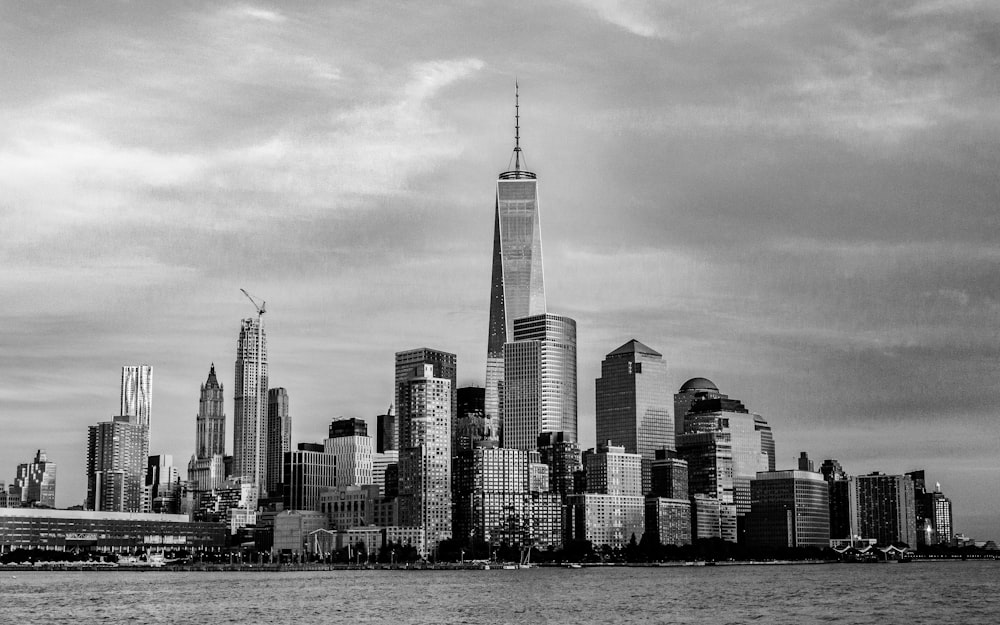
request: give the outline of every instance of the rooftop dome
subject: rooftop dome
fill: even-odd
[[[702,377],[698,377],[690,379],[681,386],[679,392],[692,391],[712,391],[719,392],[718,387],[711,381]]]

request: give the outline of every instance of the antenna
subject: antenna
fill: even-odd
[[[515,78],[515,146],[514,150],[515,154],[515,171],[520,171],[520,154],[521,150],[519,146],[519,87],[518,82]]]

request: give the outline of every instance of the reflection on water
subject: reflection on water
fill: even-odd
[[[489,624],[512,623],[572,624],[587,623],[869,623],[881,625],[924,623],[996,624],[1000,610],[1000,561],[861,565],[857,564],[664,568],[494,570],[490,571],[350,571],[263,573],[137,572],[66,572],[0,571],[0,621],[14,623],[239,623],[462,623]]]

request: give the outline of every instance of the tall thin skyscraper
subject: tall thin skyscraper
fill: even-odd
[[[602,364],[602,372],[595,385],[596,405],[596,440],[610,441],[612,445],[623,446],[627,453],[639,453],[642,458],[642,494],[649,493],[651,488],[651,466],[657,450],[674,449],[674,431],[666,363],[660,353],[633,339],[607,355]]]
[[[261,494],[271,497],[280,497],[282,480],[284,453],[291,451],[291,419],[289,413],[289,395],[284,387],[268,389],[267,418],[267,442],[266,446],[267,468],[267,478],[266,493]]]
[[[402,525],[418,526],[424,529],[425,543],[419,547],[425,557],[438,542],[452,537],[451,448],[451,422],[454,412],[454,372],[456,365],[455,355],[433,350],[422,349],[396,353],[396,406],[400,429],[399,476],[400,520]],[[420,353],[427,357],[426,361],[415,361]]]
[[[544,432],[563,432],[567,440],[577,441],[577,377],[576,322],[571,318],[548,314],[517,319],[514,323],[513,340],[503,347],[505,374],[505,400],[502,439],[503,447],[527,450],[536,450],[539,435]]]
[[[233,476],[256,486],[258,495],[266,494],[267,490],[267,395],[268,385],[266,345],[266,337],[259,317],[243,319],[239,335],[235,368]]]
[[[225,450],[225,423],[224,400],[224,388],[218,381],[213,362],[206,381],[200,388],[199,410],[196,419],[196,458],[201,459],[210,457],[217,454],[222,455]]]
[[[148,365],[122,366],[121,387],[121,399],[120,416],[136,416],[139,423],[148,427],[150,423],[152,396],[152,367]]]
[[[501,426],[504,372],[503,346],[513,334],[514,319],[542,314],[546,312],[536,174],[521,169],[522,156],[519,141],[519,100],[516,86],[515,97],[515,129],[514,168],[499,175],[496,188],[495,218],[485,399],[485,416],[487,436],[498,439]]]

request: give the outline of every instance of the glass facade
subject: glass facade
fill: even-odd
[[[602,376],[596,380],[596,441],[610,441],[614,445],[623,446],[628,453],[639,453],[642,457],[642,493],[649,493],[651,488],[651,465],[657,450],[674,449],[674,430],[666,364],[660,353],[633,339],[606,356],[602,364]]]
[[[748,519],[748,539],[751,544],[774,547],[825,547],[829,545],[829,513],[828,486],[820,473],[805,471],[760,472],[751,483],[751,509]]]

